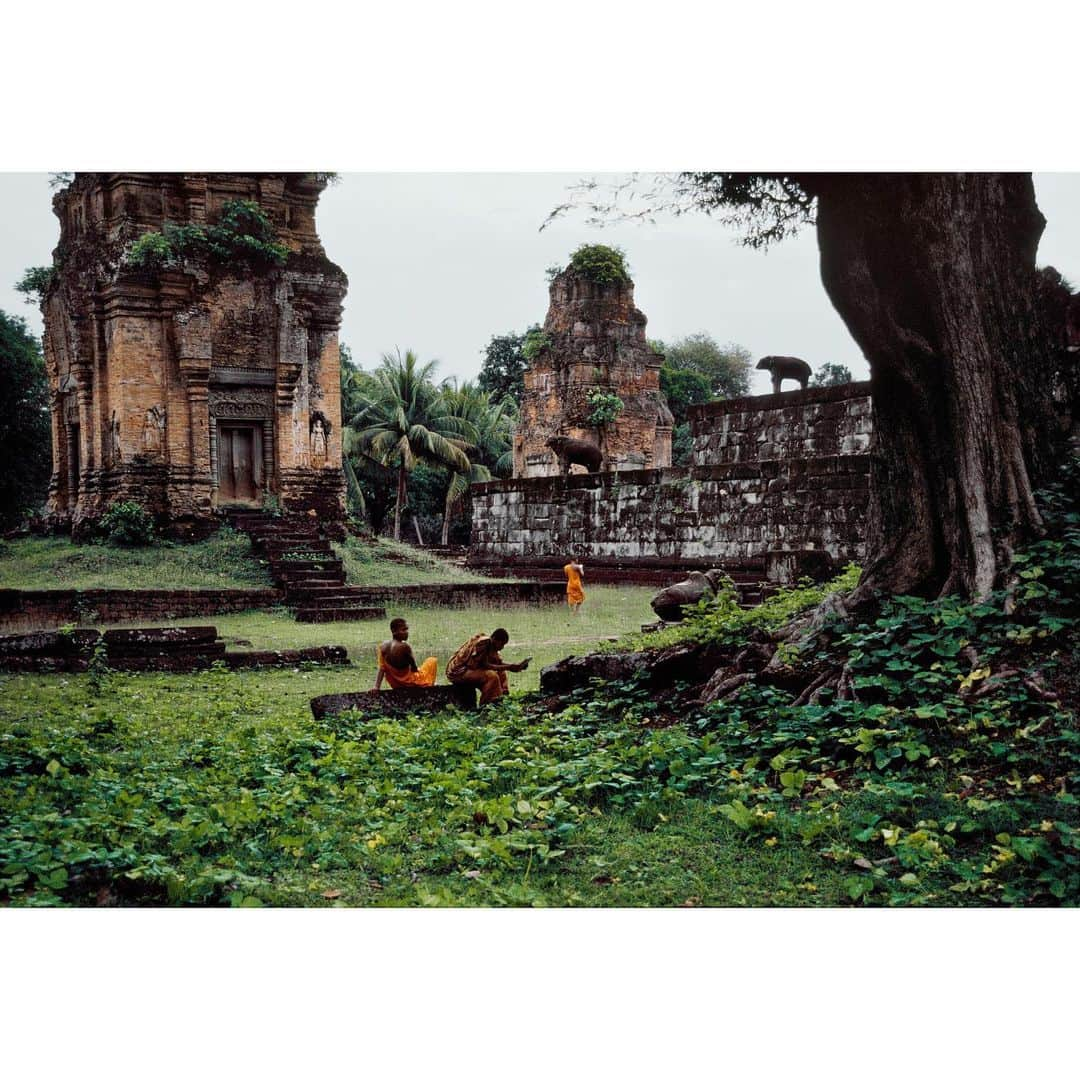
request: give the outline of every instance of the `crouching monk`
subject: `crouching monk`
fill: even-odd
[[[510,639],[506,629],[498,628],[490,636],[475,634],[456,651],[447,663],[446,674],[451,683],[471,684],[479,687],[481,692],[480,705],[486,704],[508,693],[508,682],[506,672],[522,672],[528,667],[531,657],[516,664],[503,663],[500,652]]]
[[[384,680],[394,689],[413,687],[425,687],[434,685],[437,677],[437,659],[433,656],[428,658],[418,667],[411,647],[408,643],[409,629],[405,618],[394,618],[390,624],[392,639],[382,643],[377,650],[378,672],[374,689],[379,690]]]

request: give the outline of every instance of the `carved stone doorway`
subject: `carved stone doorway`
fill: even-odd
[[[261,503],[263,493],[262,460],[263,456],[262,437],[262,425],[235,422],[219,421],[217,427],[218,503],[239,503],[248,505]]]

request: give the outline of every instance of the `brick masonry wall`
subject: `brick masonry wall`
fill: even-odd
[[[22,590],[2,589],[0,593],[0,630],[12,632],[55,627],[92,620],[105,623],[179,618],[228,613],[274,606],[283,603],[284,593],[275,589],[130,590],[106,589],[71,590]]]
[[[695,407],[691,414],[695,464],[689,468],[633,471],[499,481],[474,487],[470,564],[495,570],[565,559],[572,550],[588,564],[627,568],[668,566],[686,568],[722,565],[733,570],[756,571],[783,582],[801,573],[808,552],[818,556],[816,569],[861,558],[869,476],[870,406],[867,383],[749,398]]]

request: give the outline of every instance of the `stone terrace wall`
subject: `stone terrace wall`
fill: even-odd
[[[44,629],[82,622],[88,619],[103,623],[202,616],[271,607],[283,603],[284,593],[276,589],[207,589],[131,590],[115,589],[59,590],[26,590],[0,589],[0,629],[10,631]]]
[[[631,471],[499,481],[474,487],[470,565],[512,572],[515,566],[549,565],[575,553],[592,566],[636,568],[645,566],[690,568],[720,565],[784,582],[810,569],[820,572],[864,555],[863,527],[869,479],[870,404],[867,383],[742,399],[696,407],[691,414],[695,464],[691,468]]]
[[[868,452],[872,425],[868,382],[856,382],[840,386],[735,399],[689,407],[693,444],[693,465],[712,466],[756,461],[789,460],[863,454]]]

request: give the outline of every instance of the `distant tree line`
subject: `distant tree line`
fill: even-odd
[[[467,543],[471,524],[471,505],[466,496],[470,485],[510,474],[512,433],[517,417],[515,398],[504,393],[497,398],[477,384],[452,378],[436,383],[437,361],[422,362],[411,350],[384,354],[373,371],[363,371],[353,361],[347,345],[341,345],[342,416],[344,421],[343,450],[349,512],[378,534],[389,526],[395,539],[408,538],[409,517],[417,539],[425,543]]]
[[[27,518],[41,509],[47,495],[52,466],[48,384],[40,343],[29,330],[24,319],[0,312],[0,425],[0,459],[5,463],[0,473],[0,529],[7,530],[18,526]]]

